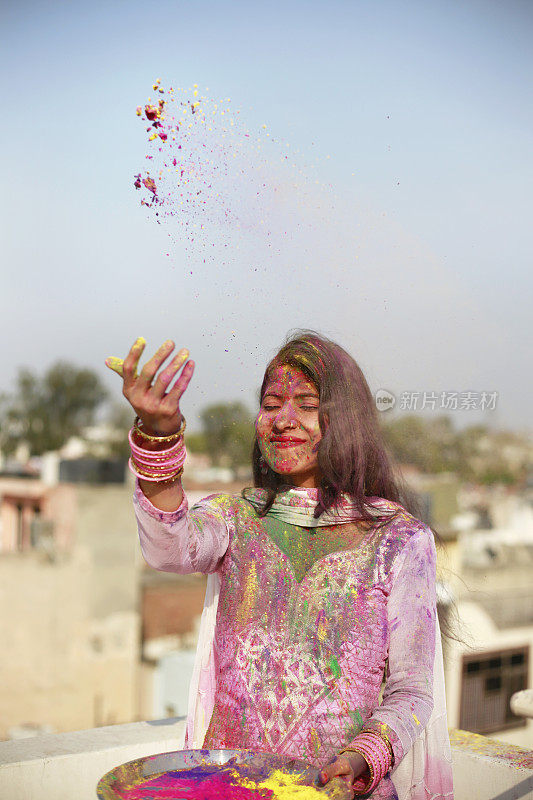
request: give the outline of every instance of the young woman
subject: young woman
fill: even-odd
[[[138,339],[125,360],[108,359],[108,365],[123,376],[123,392],[138,416],[130,437],[133,469],[138,478],[134,500],[143,555],[152,568],[181,573],[204,572],[209,576],[190,700],[186,746],[249,749],[297,757],[318,766],[323,784],[337,776],[349,784],[353,793],[405,800],[453,799],[444,695],[442,657],[435,600],[435,549],[432,531],[400,505],[400,489],[383,443],[371,392],[357,363],[340,346],[316,334],[302,332],[289,339],[267,367],[261,389],[253,456],[254,487],[240,496],[212,495],[189,510],[180,479],[185,452],[180,402],[195,368],[183,349],[157,374],[174,349],[167,341],[136,375],[145,341]]]

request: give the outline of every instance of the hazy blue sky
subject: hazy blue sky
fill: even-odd
[[[279,2],[32,2],[3,0],[0,11],[2,94],[2,275],[0,303],[3,337],[0,391],[10,389],[20,364],[41,369],[60,357],[97,368],[110,387],[119,383],[102,365],[106,355],[123,355],[137,335],[144,335],[152,348],[168,336],[189,347],[198,367],[184,410],[188,416],[210,401],[239,398],[252,405],[265,363],[291,327],[315,327],[343,343],[361,363],[373,391],[498,391],[496,413],[455,412],[458,424],[482,419],[514,428],[529,425],[532,390],[530,357],[532,260],[533,7],[530,2],[475,0]],[[214,97],[231,97],[252,130],[266,124],[271,135],[289,145],[307,192],[287,185],[280,213],[286,210],[289,230],[272,249],[258,232],[217,231],[216,258],[207,263],[169,237],[141,207],[132,185],[133,175],[144,167],[146,141],[134,108],[146,101],[156,76],[167,85],[208,87]]]

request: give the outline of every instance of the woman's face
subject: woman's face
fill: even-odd
[[[322,436],[318,421],[319,398],[317,389],[301,371],[290,366],[282,365],[275,369],[271,379],[267,384],[255,425],[258,444],[264,460],[273,471],[285,477],[287,482],[296,486],[318,488],[320,480],[316,451]]]

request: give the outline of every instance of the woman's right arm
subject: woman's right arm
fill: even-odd
[[[183,573],[215,571],[228,548],[229,536],[224,517],[208,503],[202,503],[190,513],[181,483],[181,477],[169,482],[137,480],[134,501],[142,552],[148,564],[159,570]],[[179,404],[194,372],[194,362],[187,361],[189,354],[186,349],[181,349],[156,378],[157,373],[174,349],[174,342],[167,340],[137,374],[137,367],[146,343],[144,339],[138,338],[125,359],[108,358],[105,364],[123,378],[123,393],[142,423],[143,431],[154,437],[168,437],[178,432],[183,420]],[[143,448],[154,451],[167,449],[168,443],[155,440],[143,441]],[[170,385],[183,366],[181,374],[170,389]]]
[[[193,509],[189,510],[186,496],[182,495],[182,503],[177,510],[169,512],[161,511],[155,507],[137,485],[134,496],[134,505],[142,553],[147,563],[152,567],[158,570],[183,574],[196,572],[211,573],[216,571],[227,550],[229,543],[229,531],[223,514],[216,509],[216,501],[208,499],[199,502]]]

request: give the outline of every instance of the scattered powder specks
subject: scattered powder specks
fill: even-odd
[[[235,235],[252,235],[261,241],[266,251],[276,247],[281,239],[292,236],[297,229],[310,224],[302,210],[310,204],[310,180],[293,158],[289,160],[289,145],[271,137],[264,123],[255,127],[247,126],[244,116],[228,97],[218,101],[195,85],[188,89],[163,87],[159,78],[151,88],[157,94],[135,110],[146,130],[149,168],[135,175],[133,185],[141,194],[141,204],[149,209],[159,223],[166,223],[170,238],[207,259],[215,258],[213,248],[236,247]],[[316,201],[316,188],[313,181],[312,192]]]

